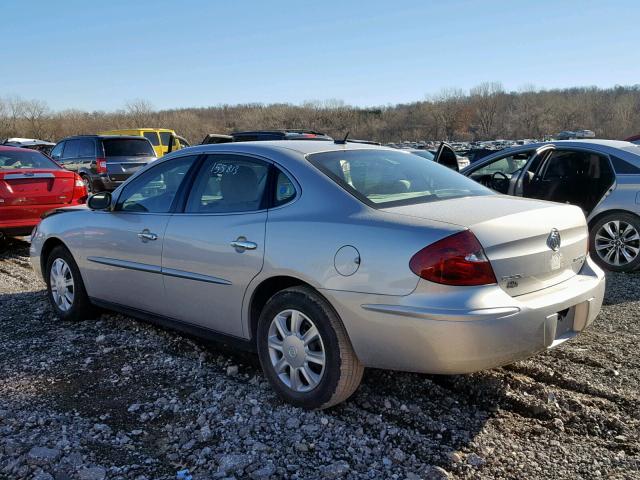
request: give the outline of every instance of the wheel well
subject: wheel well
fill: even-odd
[[[638,214],[631,211],[620,209],[614,209],[608,210],[602,212],[598,214],[588,222],[589,230],[602,218],[611,214],[620,213],[631,215],[635,217],[640,221],[640,217]]]
[[[264,280],[254,291],[251,300],[249,312],[250,314],[250,329],[251,338],[255,339],[258,321],[263,308],[271,297],[280,291],[291,287],[304,285],[313,288],[307,283],[294,277],[284,276],[277,276]]]
[[[59,239],[54,237],[55,238],[50,238],[46,240],[41,250],[40,258],[41,270],[43,278],[46,276],[46,266],[48,257],[51,252],[55,247],[60,246],[65,246],[63,242]]]

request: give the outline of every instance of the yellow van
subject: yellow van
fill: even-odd
[[[119,129],[100,132],[99,135],[128,135],[143,136],[150,141],[158,157],[160,157],[169,152],[169,146],[173,137],[173,142],[171,146],[171,152],[191,145],[184,138],[177,135],[174,130],[169,129],[149,128],[136,128],[134,129]]]

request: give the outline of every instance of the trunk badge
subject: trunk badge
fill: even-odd
[[[561,239],[560,232],[555,228],[553,228],[547,238],[546,243],[549,248],[555,252],[556,252],[560,249],[561,243]]]

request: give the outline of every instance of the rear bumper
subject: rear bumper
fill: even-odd
[[[107,191],[112,191],[122,184],[126,180],[115,180],[111,179],[108,175],[104,174],[105,175],[98,175],[94,176],[91,180],[92,184],[92,188],[94,192]]]
[[[539,351],[556,346],[577,335],[592,322],[600,311],[605,289],[605,274],[588,258],[579,274],[561,284],[533,293],[512,298],[498,286],[468,287],[449,287],[421,281],[415,292],[403,297],[369,295],[351,292],[323,291],[341,316],[357,355],[366,366],[380,368],[438,374],[468,373],[506,364],[529,357]]]
[[[42,215],[49,211],[54,209],[76,205],[76,203],[70,204],[33,205],[23,206],[8,206],[0,208],[0,231],[9,236],[21,236],[30,235],[34,227],[40,222]]]

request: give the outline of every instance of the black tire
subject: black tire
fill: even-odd
[[[63,246],[57,246],[51,252],[46,260],[45,278],[48,296],[51,306],[58,317],[64,320],[76,321],[94,317],[96,310],[91,304],[86,292],[81,275],[76,263],[68,249]],[[66,310],[62,309],[55,301],[52,289],[51,271],[54,263],[57,259],[63,260],[69,268],[73,281],[73,300],[70,307]]]
[[[331,407],[349,398],[357,390],[362,378],[364,368],[356,356],[343,324],[338,315],[328,302],[314,290],[308,287],[293,287],[278,292],[268,301],[260,315],[257,330],[257,348],[262,369],[274,389],[282,399],[296,406],[308,409],[322,409]],[[324,371],[318,384],[311,391],[299,392],[292,389],[279,378],[272,363],[268,347],[269,329],[272,321],[279,313],[289,309],[296,310],[302,313],[312,320],[318,331],[324,345],[325,361]]]
[[[96,192],[94,190],[91,179],[86,175],[81,175],[81,178],[83,181],[87,190],[87,195],[91,195]]]
[[[619,272],[630,272],[637,269],[640,265],[640,250],[633,259],[629,261],[618,253],[618,259],[624,259],[623,263],[619,261],[617,265],[615,261],[615,253],[610,262],[606,260],[607,255],[603,253],[607,251],[600,248],[603,244],[602,234],[608,239],[609,235],[603,227],[611,222],[619,221],[620,230],[624,230],[627,225],[635,229],[635,232],[640,233],[640,218],[632,214],[621,212],[613,212],[602,217],[594,224],[590,230],[590,255],[597,264],[604,269]],[[640,249],[640,239],[626,243],[634,248]],[[628,254],[633,250],[626,250]],[[631,234],[626,237],[630,238]]]

